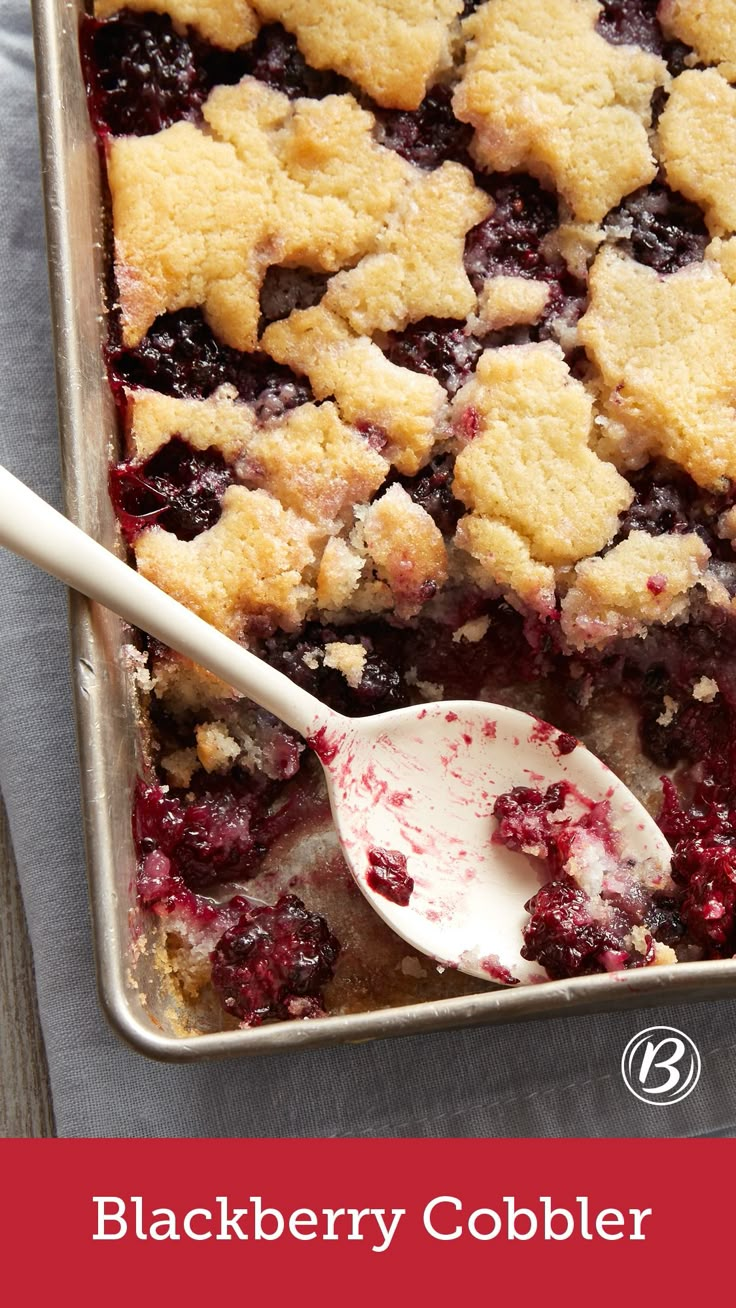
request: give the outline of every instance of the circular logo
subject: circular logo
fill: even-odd
[[[621,1070],[624,1081],[630,1092],[642,1102],[662,1106],[672,1105],[684,1099],[695,1089],[701,1075],[701,1059],[697,1048],[689,1036],[674,1027],[656,1026],[642,1030],[628,1042],[622,1057]]]

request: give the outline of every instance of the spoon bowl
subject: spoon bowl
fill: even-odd
[[[567,753],[559,750],[559,731],[522,711],[478,701],[455,701],[416,706],[326,729],[314,743],[325,769],[333,815],[344,853],[359,886],[374,908],[396,933],[440,964],[507,984],[548,979],[540,965],[521,958],[524,905],[546,879],[539,862],[494,841],[493,803],[498,796],[519,785],[542,790],[563,780],[572,787],[565,815],[581,816],[592,803],[606,802],[607,819],[620,844],[652,881],[667,874],[672,851],[650,814],[603,762],[579,743]],[[414,886],[406,903],[398,902],[375,888],[375,850],[401,855]]]
[[[541,885],[540,864],[495,842],[494,799],[520,784],[540,790],[563,780],[570,786],[565,815],[580,816],[595,803],[607,802],[606,820],[628,863],[646,871],[649,884],[663,883],[672,853],[653,819],[621,781],[582,745],[560,747],[560,735],[553,727],[517,710],[478,701],[443,702],[420,705],[369,718],[353,719],[338,714],[245,648],[208,624],[92,539],[0,467],[0,543],[204,667],[300,733],[315,750],[324,766],[335,825],[350,869],[372,906],[396,933],[440,964],[508,984],[546,979],[541,967],[521,958],[524,905]],[[584,870],[594,894],[604,872],[602,851],[591,840]]]

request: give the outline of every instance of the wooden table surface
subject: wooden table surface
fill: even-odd
[[[38,1015],[33,966],[22,903],[3,808],[0,800],[0,976],[0,1138],[21,1137],[47,1137],[55,1134],[46,1062]]]

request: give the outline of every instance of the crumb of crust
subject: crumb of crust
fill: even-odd
[[[292,101],[253,78],[245,77],[237,86],[217,86],[203,107],[205,127],[183,122],[151,136],[116,138],[109,147],[108,166],[115,237],[115,262],[125,347],[136,346],[159,313],[201,305],[213,330],[227,344],[242,350],[253,350],[257,337],[260,289],[267,266],[280,261],[332,273],[368,252],[404,186],[417,170],[373,139],[374,115],[360,108],[351,95]]]
[[[694,49],[700,62],[719,65],[719,71],[727,78],[736,79],[736,14],[734,10],[733,0],[660,0],[657,16],[666,35],[680,40]]]
[[[674,720],[678,713],[680,705],[673,697],[665,694],[663,698],[663,710],[658,716],[656,720],[659,726],[669,727]]]
[[[445,392],[437,380],[392,364],[373,341],[364,336],[354,336],[342,319],[319,304],[309,309],[295,311],[286,319],[268,327],[262,338],[262,347],[277,361],[308,377],[317,400],[334,396],[343,420],[359,427],[369,425],[384,431],[387,443],[382,452],[400,472],[412,475],[430,458],[440,415],[446,400]]]
[[[602,228],[594,223],[563,222],[547,236],[542,243],[542,251],[551,262],[557,255],[562,258],[570,274],[579,280],[585,280],[588,269],[598,249],[605,239],[605,234]]]
[[[321,610],[336,612],[348,607],[359,585],[365,566],[365,559],[344,540],[339,537],[331,537],[326,544],[321,560],[317,580],[317,604]]]
[[[387,583],[392,593],[397,614],[404,618],[413,616],[444,584],[448,576],[446,548],[440,531],[428,513],[411,499],[405,489],[395,484],[370,506],[364,521],[364,541],[379,577]]]
[[[731,283],[736,283],[736,236],[726,240],[716,236],[707,247],[705,251],[705,258],[718,263]]]
[[[634,926],[630,936],[633,948],[639,953],[646,956],[649,952],[650,946],[653,945],[654,955],[650,965],[654,966],[669,965],[679,962],[677,956],[672,948],[657,941],[653,941],[647,927],[643,925]]]
[[[732,541],[736,540],[736,505],[720,514],[717,524],[717,533],[719,538]]]
[[[220,720],[196,725],[195,732],[197,747],[196,751],[199,761],[207,773],[228,771],[240,754],[241,748],[237,741],[231,736],[225,723]]]
[[[161,766],[165,772],[169,783],[177,788],[184,789],[190,785],[192,777],[199,766],[200,761],[196,750],[192,748],[183,748],[171,752],[161,758]]]
[[[231,485],[222,498],[222,514],[216,525],[186,543],[156,525],[139,534],[134,547],[139,571],[218,629],[235,638],[241,637],[251,618],[260,617],[286,629],[295,629],[304,619],[316,592],[308,579],[316,567],[316,530],[314,525],[283,506],[263,490],[252,491],[238,485]]]
[[[472,436],[457,455],[453,491],[472,513],[458,524],[457,543],[480,561],[492,579],[517,592],[536,607],[548,609],[554,592],[554,569],[598,552],[615,535],[619,515],[632,501],[634,491],[613,466],[600,460],[589,446],[593,420],[592,401],[583,385],[572,377],[559,349],[550,345],[523,345],[485,351],[472,380],[458,393],[453,406],[456,430],[464,437]]]
[[[123,646],[124,663],[131,676],[137,691],[142,694],[152,693],[154,684],[148,662],[148,656],[144,651],[131,644],[127,644]]]
[[[488,279],[483,286],[478,301],[477,328],[481,333],[499,330],[516,325],[533,325],[540,319],[548,303],[550,292],[549,283],[513,275],[500,275]]]
[[[211,673],[180,654],[161,646],[151,657],[154,696],[163,702],[168,713],[175,717],[188,715],[203,708],[211,709],[213,705],[240,699],[240,693]]]
[[[733,401],[734,390],[733,359],[736,346],[736,290],[716,262],[693,263],[667,277],[609,249],[602,250],[590,271],[590,306],[578,325],[580,340],[600,373],[599,452],[616,461],[639,467],[651,456],[663,456],[682,466],[702,487],[722,490],[724,478],[736,477],[736,418]]]
[[[244,0],[94,0],[94,10],[96,18],[105,19],[123,9],[141,12],[152,12],[169,15],[179,31],[191,26],[207,41],[229,50],[234,50],[252,42],[259,29],[259,21],[251,5]]]
[[[253,0],[254,6],[265,21],[278,21],[296,36],[301,51],[312,66],[319,69],[332,69],[351,79],[382,106],[410,110],[418,108],[429,84],[452,62],[451,40],[453,23],[463,8],[463,0],[318,0]]]
[[[703,208],[709,229],[715,236],[736,230],[736,90],[716,70],[703,71],[686,71],[676,79],[658,124],[660,156],[669,185]]]
[[[332,278],[323,301],[326,307],[342,316],[357,335],[404,330],[409,323],[430,317],[464,320],[476,306],[476,297],[463,263],[466,233],[488,215],[491,204],[489,197],[475,186],[470,172],[458,163],[446,162],[438,169],[421,175],[403,195],[372,251],[355,267]]]
[[[717,681],[710,677],[702,676],[694,685],[692,689],[692,696],[697,702],[713,703],[719,694],[719,687]]]
[[[330,642],[325,645],[324,660],[324,665],[341,672],[350,687],[356,688],[361,684],[367,656],[366,651],[362,644],[351,644],[343,642]]]
[[[480,165],[490,170],[525,170],[558,190],[578,219],[597,222],[629,192],[653,180],[657,170],[647,135],[651,120],[651,98],[656,88],[669,82],[664,61],[636,47],[611,45],[595,29],[601,8],[596,0],[496,0],[477,9],[462,26],[469,41],[463,76],[454,97],[455,115],[475,128],[473,152]]]
[[[224,385],[206,399],[180,398],[141,388],[125,389],[125,407],[128,442],[131,454],[140,461],[146,461],[176,433],[197,451],[216,447],[228,462],[233,462],[247,449],[256,428],[256,421],[252,408],[238,399],[234,386]]]
[[[452,639],[454,643],[463,642],[476,643],[483,639],[489,629],[490,623],[490,617],[485,615],[478,618],[469,620],[453,632]]]
[[[628,639],[644,635],[651,624],[667,624],[686,615],[692,590],[700,580],[710,557],[709,549],[696,533],[652,536],[642,531],[635,531],[603,557],[585,559],[576,567],[573,583],[562,602],[561,629],[573,648],[601,648],[617,637]]]
[[[335,404],[328,402],[321,405],[305,404],[291,411],[282,419],[267,425],[255,433],[249,447],[248,458],[260,471],[254,479],[287,507],[329,529],[350,517],[353,506],[368,501],[381,486],[389,473],[389,464],[355,428],[342,422]]]

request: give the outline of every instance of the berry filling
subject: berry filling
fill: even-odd
[[[657,19],[657,11],[659,0],[603,0],[602,9],[597,25],[599,33],[613,44],[632,44],[659,55],[663,54],[665,42],[662,30]]]
[[[427,318],[408,327],[404,332],[391,335],[385,348],[386,355],[393,363],[419,373],[434,376],[448,392],[451,398],[464,385],[473,371],[483,348],[479,340],[464,330],[462,326],[451,320]]]
[[[292,99],[300,97],[321,98],[331,94],[343,94],[351,89],[347,80],[329,70],[319,71],[308,65],[298,48],[296,39],[277,23],[262,28],[255,41],[245,53],[245,66],[242,70]]]
[[[110,492],[115,511],[126,539],[130,544],[142,530],[153,525],[159,525],[183,540],[189,541],[213,526],[220,519],[222,495],[234,479],[233,473],[217,450],[197,451],[175,435],[145,463],[128,460],[115,465],[110,471]]]
[[[404,907],[408,904],[414,888],[414,879],[408,874],[406,857],[398,851],[375,847],[368,852],[369,867],[366,877],[366,884],[374,891],[394,903]]]
[[[660,273],[671,273],[693,262],[702,260],[710,238],[702,212],[697,206],[662,184],[656,183],[632,193],[607,219],[607,232],[614,237],[621,233],[620,245],[633,258]]]
[[[495,204],[493,212],[467,234],[465,248],[465,268],[475,290],[480,291],[487,278],[500,274],[553,280],[559,277],[561,266],[560,262],[550,263],[542,248],[542,241],[558,226],[558,208],[555,196],[541,187],[534,179],[524,176],[505,176],[475,178],[493,197]]]
[[[564,816],[564,810],[575,791],[564,780],[542,791],[520,786],[496,798],[493,811],[498,824],[492,840],[514,851],[525,853],[545,861],[551,878],[525,906],[530,916],[523,933],[522,958],[539,963],[554,980],[594,972],[644,966],[654,958],[653,936],[647,913],[653,898],[633,877],[631,868],[623,861],[606,803],[585,802],[586,809],[580,817]],[[631,930],[644,924],[639,949],[633,940]]]
[[[124,10],[104,23],[87,17],[81,28],[81,50],[92,123],[98,135],[149,135],[160,131],[179,121],[199,119],[202,104],[215,84],[234,84],[243,76],[246,66],[241,53],[232,54],[205,44],[192,35],[183,35],[176,31],[168,15],[151,13],[141,14]]]
[[[664,803],[659,825],[673,845],[672,877],[684,893],[678,912],[690,937],[704,947],[707,957],[732,957],[736,952],[736,795],[733,787],[709,778],[696,786],[692,803],[686,807],[670,779],[664,778]]]
[[[224,383],[233,386],[243,401],[253,404],[257,415],[263,421],[274,418],[311,399],[311,391],[307,382],[298,378],[287,368],[275,363],[267,355],[243,353],[218,342],[199,310],[185,310],[159,317],[138,346],[132,350],[110,349],[108,359],[112,385],[119,397],[121,387],[146,387],[177,397],[206,398]]]
[[[437,168],[447,160],[456,160],[472,168],[468,151],[473,129],[455,118],[452,107],[452,88],[438,85],[430,91],[416,111],[379,110],[376,115],[379,126],[379,138],[382,144],[394,150],[410,162],[423,169]]]
[[[310,1018],[322,1016],[324,1008],[323,989],[333,976],[341,946],[322,916],[309,912],[297,895],[284,895],[273,907],[264,905],[247,908],[240,920],[224,933],[212,953],[212,983],[226,1010],[244,1024],[254,1026],[271,1019]]]
[[[258,869],[258,864],[274,840],[288,830],[299,814],[297,794],[263,778],[242,780],[231,774],[225,779],[207,777],[194,792],[181,792],[141,781],[137,785],[134,814],[134,835],[140,866],[148,879],[151,873],[150,854],[157,853],[168,861],[172,875],[181,879],[189,890],[198,892],[215,885],[253,878]],[[152,891],[149,881],[146,896],[150,903]]]
[[[453,496],[452,487],[454,475],[454,460],[449,456],[438,456],[417,474],[412,477],[397,478],[407,491],[411,499],[428,513],[444,536],[450,537],[454,535],[458,523],[466,508]]]
[[[407,633],[375,624],[367,624],[361,632],[348,628],[331,629],[310,622],[298,636],[279,633],[264,642],[263,655],[270,664],[287,675],[296,683],[339,712],[354,716],[363,716],[404,706],[410,701],[404,674],[404,647]],[[324,664],[325,646],[336,641],[352,644],[362,644],[367,653],[360,682],[356,687],[350,687],[341,672]]]

